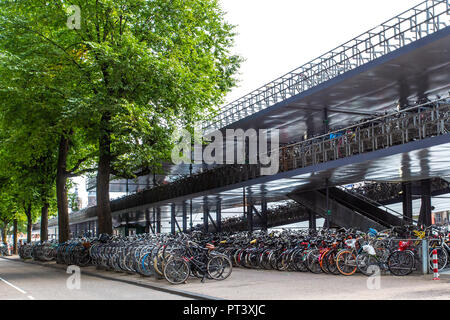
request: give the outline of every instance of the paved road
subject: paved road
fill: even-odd
[[[164,279],[159,280],[121,273],[97,270],[93,267],[81,268],[81,290],[69,290],[65,284],[70,276],[63,265],[42,266],[30,263],[0,259],[0,299],[163,299],[167,300],[176,299],[187,299],[183,296],[141,287],[135,284],[148,285],[164,290],[176,290],[191,294],[197,294],[201,297],[237,300],[259,300],[282,299],[300,300],[317,299],[399,299],[403,300],[418,299],[450,299],[450,279],[449,275],[438,281],[432,281],[432,275],[412,275],[404,277],[397,277],[385,275],[380,278],[379,289],[368,289],[368,281],[371,288],[376,287],[376,283],[371,281],[368,277],[361,275],[355,275],[348,277],[323,274],[254,270],[235,268],[229,278],[223,281],[207,280],[204,284],[198,279],[189,279],[187,284],[175,286],[169,284]],[[136,284],[124,283],[120,281],[131,281]],[[116,280],[105,279],[105,276]]]
[[[58,269],[15,261],[0,259],[0,300],[14,299],[37,300],[43,299],[48,300],[59,299],[66,300],[77,300],[82,299],[93,300],[97,299],[116,300],[129,299],[133,300],[137,299],[144,300],[159,300],[188,299],[188,298],[172,294],[121,282],[99,278],[81,274],[80,289],[70,289],[66,286],[68,278],[72,275],[67,273],[62,269]]]
[[[379,286],[365,275],[357,274],[348,277],[324,274],[317,274],[298,272],[282,272],[270,270],[260,270],[238,269],[236,267],[228,280],[217,282],[208,281],[207,286],[197,281],[191,281],[182,287],[185,291],[203,293],[206,289],[208,294],[217,297],[229,299],[269,300],[273,299],[310,300],[360,299],[365,300],[385,299],[394,300],[427,299],[446,300],[450,299],[450,280],[449,276],[438,281],[432,281],[432,275],[411,275],[403,277],[397,277],[389,275],[381,275]]]

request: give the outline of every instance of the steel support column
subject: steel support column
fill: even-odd
[[[221,232],[222,230],[222,226],[221,219],[222,221],[221,212],[221,202],[219,199],[216,204],[216,218],[217,232]]]
[[[251,234],[252,233],[254,228],[253,219],[253,209],[251,204],[250,203],[247,207],[247,214],[248,230]]]
[[[125,224],[126,222],[124,230],[125,236],[129,236],[129,225],[128,227],[129,219],[129,215],[127,212],[125,215]]]
[[[328,111],[328,107],[325,107],[324,110],[323,118],[324,116],[323,122],[324,126],[323,127],[323,133],[326,134],[328,133],[329,129],[329,122]]]
[[[187,206],[185,201],[183,201],[182,206],[182,230],[183,232],[187,232]]]
[[[245,219],[247,215],[246,210],[246,199],[245,190],[245,186],[243,189],[243,215]]]
[[[176,219],[175,204],[171,204],[171,233],[173,236],[176,232],[176,228],[175,230],[176,224]]]
[[[329,200],[329,183],[327,178],[325,182],[326,184],[326,216],[324,224],[324,228],[325,226],[328,230],[330,228],[331,210],[330,211]]]
[[[156,232],[156,209],[157,208],[153,207],[152,218],[150,225],[151,226],[152,232],[154,235]]]
[[[193,214],[192,210],[193,212],[192,208],[193,209],[192,203],[192,199],[190,199],[190,229],[192,232],[193,224],[193,217],[192,212]]]
[[[314,211],[310,210],[308,210],[309,222],[309,229],[312,230],[316,230],[316,215]]]
[[[207,233],[209,232],[209,208],[207,200],[205,198],[203,205],[203,218],[204,232]]]
[[[267,207],[267,202],[265,198],[264,197],[261,201],[261,228],[266,231],[268,227]]]
[[[156,214],[156,233],[159,234],[161,233],[161,210],[158,206]]]
[[[150,215],[149,210],[147,207],[145,210],[145,233],[150,233]]]
[[[431,213],[432,209],[431,202],[431,179],[421,180],[421,206],[419,218],[419,222],[418,220],[419,225],[426,227],[431,225]]]
[[[410,182],[403,182],[402,185],[402,192],[403,212],[403,220],[408,224],[412,224],[412,213],[413,215],[412,208],[412,186]]]

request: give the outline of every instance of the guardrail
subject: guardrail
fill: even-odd
[[[402,188],[402,183],[381,182],[375,181],[365,181],[364,185],[355,186],[353,185],[349,187],[348,186],[342,187],[353,194],[359,194],[371,199],[381,204],[385,205],[385,203],[400,198],[403,191]],[[432,192],[445,190],[449,188],[450,183],[443,179],[439,178],[431,178],[431,184]]]
[[[381,149],[408,142],[450,133],[450,101],[447,97],[435,101],[422,104],[404,110],[379,117],[297,143],[280,148],[280,165],[279,172],[291,170]],[[229,185],[235,184],[260,177],[260,164],[225,164],[214,166],[210,170],[175,181],[167,185],[163,185],[137,193],[131,195],[125,198],[112,201],[111,206],[114,211],[120,211],[152,203],[160,202]],[[89,210],[89,215],[95,216],[95,208],[89,208],[79,212],[80,216],[85,216]]]
[[[340,187],[340,189],[351,194],[356,197],[381,209],[385,211],[385,212],[395,216],[400,219],[404,220],[406,218],[402,213],[388,207],[360,193],[354,192],[350,192],[352,191],[345,189],[347,188]],[[410,224],[413,224],[411,223],[417,224],[417,221],[413,219],[408,220],[410,221],[406,221]]]
[[[370,30],[294,70],[240,98],[223,107],[221,111],[208,121],[202,123],[205,134],[223,127],[289,98],[369,62],[447,27],[450,23],[450,6],[448,0],[427,0],[395,17]]]
[[[358,124],[287,146],[280,148],[280,171],[287,171],[355,155],[378,150],[416,140],[442,135],[450,132],[449,118],[450,114],[450,101],[446,98],[416,106],[383,116]]]

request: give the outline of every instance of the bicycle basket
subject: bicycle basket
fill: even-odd
[[[350,247],[353,248],[355,248],[356,243],[356,239],[347,239],[346,241],[345,239],[345,244]]]
[[[399,249],[400,251],[404,251],[404,250],[408,249],[409,245],[410,245],[410,241],[399,241]]]
[[[368,253],[370,255],[376,255],[376,253],[374,247],[370,245],[365,245],[361,248],[363,248],[364,252]]]
[[[368,235],[374,237],[376,237],[378,233],[377,230],[373,229],[374,228],[369,228]]]

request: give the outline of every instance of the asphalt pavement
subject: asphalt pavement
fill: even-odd
[[[230,277],[223,281],[206,280],[204,284],[198,279],[190,278],[186,284],[172,285],[163,279],[156,279],[130,274],[96,269],[92,266],[82,268],[78,283],[73,273],[67,273],[67,266],[59,265],[53,262],[43,263],[28,261],[24,262],[15,257],[6,259],[0,258],[0,299],[68,299],[72,300],[82,299],[93,300],[97,299],[116,300],[124,299],[137,300],[211,299],[242,300],[269,300],[273,299],[308,300],[312,299],[323,300],[346,299],[376,300],[380,299],[399,300],[424,299],[439,300],[450,300],[450,275],[442,275],[440,280],[432,280],[433,276],[416,274],[403,277],[384,275],[378,278],[370,278],[360,274],[349,276],[295,272],[283,272],[268,270],[255,270],[234,268]],[[79,283],[79,288],[75,287]]]
[[[172,294],[118,281],[95,277],[84,274],[82,270],[78,282],[75,273],[67,273],[67,268],[56,268],[6,259],[0,259],[0,300],[12,299],[27,300],[92,300],[100,299],[103,300],[159,300],[190,299],[179,295]]]

